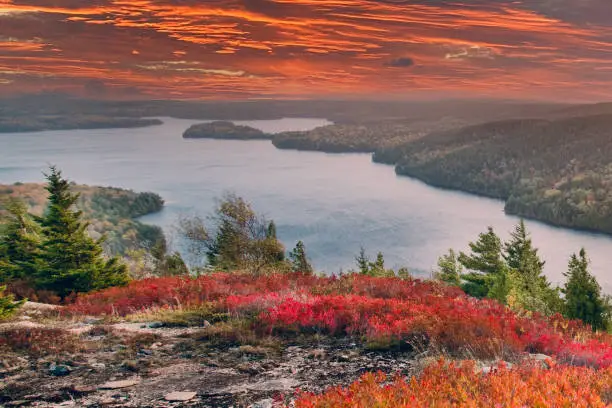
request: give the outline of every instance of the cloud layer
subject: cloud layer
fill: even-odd
[[[544,0],[540,1],[490,0],[455,1],[339,0],[35,0],[0,0],[0,94],[57,90],[98,97],[215,98],[233,99],[282,97],[345,96],[407,97],[436,96],[489,96],[519,98],[603,100],[612,98],[612,10],[608,0]]]

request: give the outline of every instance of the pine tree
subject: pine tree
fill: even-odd
[[[277,231],[275,222],[273,220],[269,222],[267,232],[266,234],[267,238],[276,239],[277,237]]]
[[[9,317],[16,312],[19,307],[26,301],[24,300],[18,302],[14,302],[12,295],[5,295],[4,291],[6,290],[6,286],[0,286],[0,321]]]
[[[25,281],[31,281],[34,277],[36,270],[37,258],[41,241],[41,228],[34,218],[27,212],[27,208],[23,202],[15,200],[10,200],[4,205],[5,209],[8,214],[6,218],[0,238],[0,282],[6,282],[18,280]]]
[[[536,278],[543,277],[542,273],[545,262],[541,260],[538,254],[538,249],[533,247],[531,238],[527,230],[523,219],[522,218],[511,234],[511,240],[504,245],[505,249],[504,257],[509,267],[519,271],[523,275],[531,275]]]
[[[360,249],[359,255],[355,257],[355,260],[357,264],[359,271],[359,273],[366,275],[370,273],[370,262],[369,258],[366,254],[365,250],[362,246]]]
[[[70,185],[57,168],[51,166],[49,174],[45,174],[48,183],[46,188],[49,194],[49,202],[47,210],[41,219],[42,233],[43,240],[40,255],[41,265],[37,274],[37,284],[39,288],[53,291],[63,298],[73,292],[87,292],[92,290],[125,284],[128,279],[126,266],[120,263],[117,258],[107,259],[103,258],[102,240],[95,241],[87,233],[88,223],[82,221],[82,213],[74,208],[79,196],[70,192]]]
[[[292,263],[292,271],[299,272],[307,274],[313,274],[313,267],[309,262],[306,254],[304,242],[298,241],[295,247],[289,255],[289,257]]]
[[[568,272],[564,274],[568,279],[563,290],[565,297],[565,316],[571,319],[579,319],[592,326],[593,330],[607,329],[610,323],[609,320],[610,311],[608,303],[601,293],[601,288],[594,276],[589,273],[588,268],[589,262],[584,248],[582,248],[578,256],[574,253],[569,261]]]
[[[438,264],[439,270],[435,274],[436,279],[447,283],[451,285],[458,286],[461,284],[461,276],[463,269],[461,264],[458,260],[457,255],[453,249],[450,249],[448,254],[444,255],[438,259]]]
[[[489,296],[490,292],[495,288],[495,294],[494,298],[502,300],[503,292],[502,288],[506,287],[505,283],[507,276],[507,269],[502,254],[502,246],[501,241],[491,226],[486,233],[480,233],[478,241],[469,243],[472,253],[469,255],[461,252],[459,256],[459,262],[470,272],[461,276],[464,281],[462,288],[469,294],[476,297],[484,297]]]
[[[505,252],[504,257],[508,265],[512,270],[512,276],[513,280],[509,295],[509,304],[514,307],[538,312],[549,315],[560,311],[560,299],[558,290],[552,288],[543,272],[545,262],[540,259],[537,249],[533,247],[532,241],[522,219],[511,234],[511,240],[505,244]]]

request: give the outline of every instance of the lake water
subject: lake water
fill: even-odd
[[[179,214],[196,212],[206,215],[214,206],[215,198],[230,190],[249,200],[257,210],[276,221],[279,235],[289,249],[300,239],[304,242],[316,269],[331,272],[353,268],[355,255],[363,245],[373,258],[378,250],[384,253],[388,266],[397,267],[406,265],[416,274],[429,274],[439,256],[449,248],[466,249],[467,243],[491,225],[505,238],[518,219],[504,214],[502,202],[461,193],[433,188],[413,179],[395,176],[393,167],[372,163],[368,154],[331,154],[277,150],[269,141],[183,140],[182,134],[194,121],[163,118],[163,126],[132,129],[54,131],[20,134],[0,134],[0,183],[43,181],[41,173],[49,163],[58,165],[67,177],[80,183],[115,186],[159,193],[166,199],[167,207],[162,213],[144,217],[144,221],[164,226],[168,232]],[[533,222],[528,222],[535,243],[547,261],[546,272],[553,282],[560,282],[570,254],[585,246],[592,261],[592,269],[607,292],[612,293],[612,237],[560,229]],[[238,122],[269,132],[309,129],[326,124],[326,120],[308,119],[285,119],[273,121],[256,121]]]

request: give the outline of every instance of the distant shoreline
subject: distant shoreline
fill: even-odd
[[[146,118],[119,117],[83,115],[49,116],[44,116],[0,117],[0,133],[25,133],[49,131],[62,130],[89,130],[98,129],[137,128],[161,125],[163,123],[160,119]]]

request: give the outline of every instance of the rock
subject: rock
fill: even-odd
[[[138,372],[140,366],[138,361],[136,360],[124,360],[121,365],[124,369],[134,372]]]
[[[107,366],[103,363],[94,363],[90,364],[90,367],[96,370],[101,371],[99,370],[104,370],[106,367]]]
[[[325,359],[326,357],[326,351],[323,349],[317,349],[310,351],[308,354],[308,358],[315,359]]]
[[[168,394],[163,398],[167,401],[172,402],[181,402],[188,401],[196,397],[197,393],[193,392],[186,391],[184,392],[173,392]]]
[[[14,401],[9,402],[5,405],[8,407],[17,407],[26,405],[30,404],[30,401],[22,400],[16,400]]]
[[[135,378],[137,379],[133,379],[114,381],[110,381],[99,386],[100,389],[108,389],[112,390],[115,389],[119,389],[131,387],[137,385],[141,382],[139,378]]]
[[[52,363],[49,368],[49,374],[53,376],[65,376],[69,375],[71,371],[70,367],[64,365]]]
[[[549,369],[551,368],[551,364],[549,363],[553,360],[550,356],[543,354],[531,354],[526,358],[534,362],[542,368],[545,369]]]
[[[337,359],[341,362],[347,362],[351,361],[351,356],[347,354],[340,354]]]
[[[73,392],[79,394],[85,394],[92,393],[96,391],[96,388],[92,386],[82,385],[77,385],[72,388],[72,390]]]
[[[166,325],[162,322],[151,322],[147,324],[146,323],[145,328],[155,329],[162,328]]]
[[[265,399],[256,402],[249,406],[251,407],[248,408],[272,408],[273,406],[274,400],[272,399]]]
[[[93,325],[102,322],[102,319],[98,318],[93,318],[95,317],[87,316],[89,317],[85,317],[82,322],[87,325]]]

